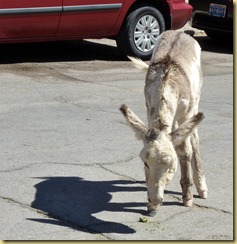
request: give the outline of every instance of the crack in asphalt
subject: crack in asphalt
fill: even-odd
[[[0,173],[8,173],[25,169],[29,168],[36,165],[49,164],[67,165],[69,165],[81,167],[94,167],[96,166],[101,167],[101,165],[110,165],[122,163],[127,163],[137,157],[135,156],[131,156],[126,159],[119,160],[111,162],[105,163],[90,163],[80,164],[79,162],[71,163],[65,163],[67,164],[60,162],[45,162],[35,163],[27,164],[27,165],[12,169],[6,170],[0,170]]]
[[[61,217],[57,215],[52,214],[38,209],[33,208],[30,206],[26,204],[21,203],[13,199],[6,197],[4,197],[0,196],[1,199],[14,204],[18,205],[23,208],[30,210],[39,214],[45,217],[59,221],[66,227],[76,230],[86,232],[92,234],[99,234],[108,240],[112,240],[105,235],[89,227],[94,225],[81,225],[72,221],[66,220]],[[32,220],[30,218],[26,220]]]
[[[114,171],[107,168],[103,165],[100,165],[100,167],[108,172],[109,172],[121,177],[127,178],[135,182],[135,183],[137,182],[141,183],[140,182],[133,178],[129,176],[122,174],[119,173]]]
[[[202,209],[213,210],[221,212],[225,214],[229,214],[233,215],[233,213],[229,211],[221,209],[220,209],[213,207],[202,205],[194,203],[193,202],[193,206],[190,208],[194,207]],[[174,198],[179,201],[182,201],[182,198],[176,196],[172,194],[166,193],[164,194]]]
[[[216,208],[208,206],[198,204],[194,203],[193,202],[193,206],[196,207],[200,208],[201,209],[213,210],[224,213],[224,214],[228,214],[233,215],[233,213],[232,212],[221,209]]]
[[[31,167],[36,165],[49,164],[55,164],[66,165],[81,166],[93,166],[93,164],[80,164],[80,165],[76,163],[71,163],[67,164],[58,162],[41,162],[39,163],[34,163],[28,164],[24,166],[12,169],[6,170],[1,170],[0,173],[9,173],[11,172],[23,170]]]

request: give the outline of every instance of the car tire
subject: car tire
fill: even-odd
[[[116,40],[118,48],[120,49],[123,55],[130,56],[134,56],[146,60],[150,58],[157,39],[160,34],[165,31],[165,23],[164,18],[160,11],[154,7],[145,5],[147,6],[139,6],[128,15],[124,23]]]

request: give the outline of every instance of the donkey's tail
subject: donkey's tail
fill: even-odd
[[[143,61],[141,59],[129,56],[127,57],[132,61],[134,66],[139,69],[140,69],[146,72],[148,69],[149,65],[147,64]]]

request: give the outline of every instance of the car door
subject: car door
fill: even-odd
[[[61,14],[62,10],[62,0],[0,0],[0,39],[14,38],[36,38],[49,37],[55,35],[57,29]]]
[[[124,0],[63,0],[63,10],[57,35],[60,36],[78,36],[85,37],[102,36],[109,32],[114,26],[122,8]]]

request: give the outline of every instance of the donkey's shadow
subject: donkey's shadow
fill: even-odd
[[[136,182],[124,180],[110,181],[91,181],[76,177],[44,177],[45,180],[35,185],[36,191],[35,199],[32,203],[32,207],[42,211],[54,219],[27,219],[34,221],[51,224],[61,225],[88,232],[119,233],[133,233],[136,231],[122,223],[120,223],[102,220],[95,217],[94,214],[104,211],[114,212],[115,211],[123,213],[126,212],[133,212],[141,214],[145,214],[145,210],[137,208],[146,206],[146,203],[136,202],[121,203],[111,202],[112,197],[111,193],[116,192],[127,192],[146,191],[146,187],[134,185]]]

